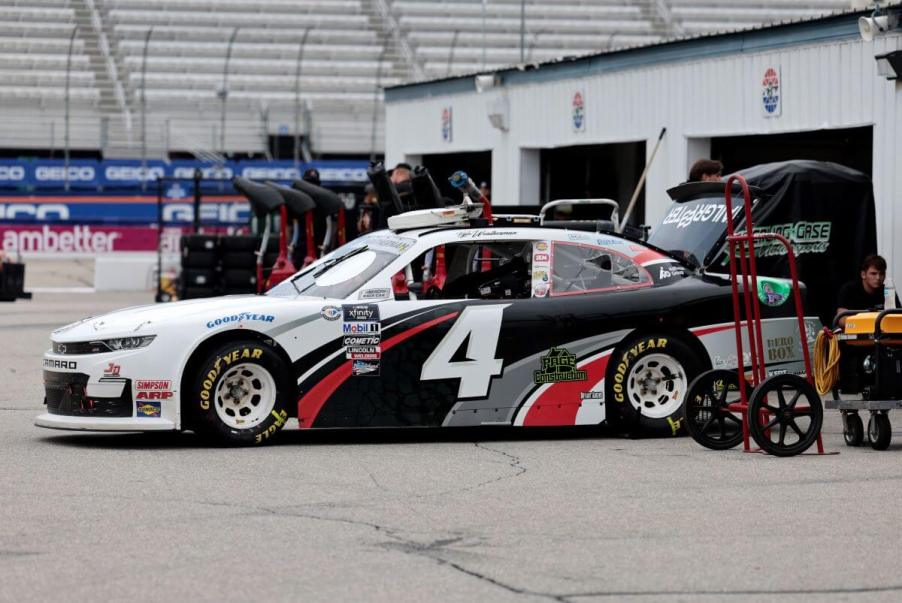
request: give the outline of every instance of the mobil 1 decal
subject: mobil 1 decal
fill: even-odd
[[[380,376],[381,346],[381,324],[378,304],[356,304],[342,306],[342,325],[343,343],[346,359],[352,361],[352,376]]]

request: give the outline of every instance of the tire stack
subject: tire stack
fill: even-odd
[[[235,235],[225,236],[196,234],[183,236],[181,240],[181,263],[182,269],[179,290],[179,299],[188,299],[237,294],[256,294],[256,252],[260,244],[260,237],[252,235]],[[271,237],[268,242],[263,266],[268,270],[275,262],[278,255],[278,237]]]
[[[192,234],[182,237],[180,242],[181,252],[181,264],[182,268],[178,294],[180,299],[189,299],[211,297],[218,294],[219,284],[219,236],[213,235]]]
[[[260,237],[249,235],[224,236],[220,240],[220,246],[222,253],[222,294],[239,294],[256,293],[256,251],[260,243]]]

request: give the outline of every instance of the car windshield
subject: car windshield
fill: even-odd
[[[300,295],[343,299],[361,287],[402,253],[414,245],[415,239],[399,237],[387,230],[368,234],[352,241],[332,252],[268,291],[265,295],[283,297],[293,297]]]
[[[648,242],[653,245],[701,267],[726,231],[727,221],[725,199],[721,196],[701,197],[695,200],[673,204],[660,224],[651,233]],[[737,199],[733,207],[734,215],[738,215],[742,208],[742,201]]]

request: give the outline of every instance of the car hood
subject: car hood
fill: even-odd
[[[341,301],[309,297],[288,298],[251,295],[229,296],[132,307],[86,318],[53,331],[52,336],[53,341],[73,341],[158,334],[158,330],[176,325],[189,327],[210,328],[232,325],[242,322],[248,325],[271,326],[290,318],[295,319],[310,313],[319,313],[322,307],[331,304],[341,305]]]

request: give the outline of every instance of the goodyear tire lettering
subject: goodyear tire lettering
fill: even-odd
[[[261,359],[264,350],[257,348],[249,348],[245,347],[243,348],[234,350],[230,353],[219,356],[214,360],[212,367],[205,376],[199,396],[200,400],[199,405],[202,410],[209,410],[210,406],[211,392],[217,380],[223,369],[229,366],[239,359]]]
[[[623,384],[630,362],[644,352],[651,350],[658,350],[666,347],[668,342],[667,338],[662,337],[657,339],[651,338],[640,342],[634,345],[622,354],[621,361],[617,365],[613,379],[614,381],[613,389],[615,402],[622,403],[625,401]]]

